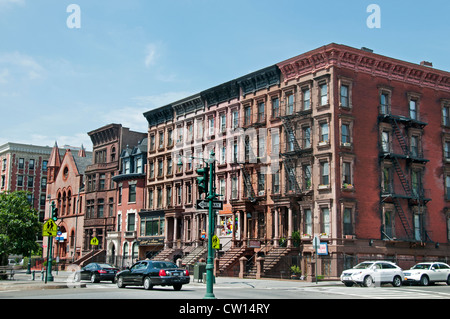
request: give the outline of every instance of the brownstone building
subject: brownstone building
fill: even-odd
[[[175,168],[178,158],[208,157],[210,149],[215,150],[217,168],[216,185],[223,197],[227,208],[218,213],[218,235],[228,236],[216,268],[217,273],[237,274],[240,260],[251,266],[259,256],[265,256],[263,275],[280,275],[282,265],[298,261],[306,278],[312,278],[315,258],[312,240],[317,237],[328,246],[328,255],[319,257],[318,273],[330,278],[337,278],[342,270],[363,259],[390,259],[405,268],[423,259],[447,259],[449,255],[450,143],[450,73],[433,68],[429,62],[415,64],[376,54],[368,49],[357,49],[342,45],[330,44],[152,111],[145,114],[149,122],[149,145],[148,164],[154,163],[155,176],[147,170],[148,193],[147,210],[157,209],[165,213],[165,256],[181,255],[186,260],[202,243],[199,238],[207,222],[204,213],[195,209],[195,201],[198,197],[195,169],[199,163],[185,161]],[[150,148],[152,138],[160,143],[158,148]]]
[[[120,124],[110,124],[88,133],[93,143],[93,162],[86,168],[85,175],[85,190],[86,194],[85,199],[84,231],[83,242],[83,251],[87,252],[95,249],[106,253],[106,239],[108,232],[116,231],[116,218],[115,207],[117,203],[117,199],[116,186],[112,178],[119,173],[119,159],[123,148],[135,146],[146,137],[145,133],[134,132]],[[98,239],[99,245],[96,247],[91,246],[90,242],[94,236]]]

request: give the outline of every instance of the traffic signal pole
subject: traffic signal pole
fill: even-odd
[[[52,257],[53,253],[52,249],[53,241],[53,237],[48,235],[47,259],[47,270],[46,274],[45,283],[47,283],[47,281],[54,281],[54,279],[52,273]],[[53,201],[52,200],[50,216],[55,222],[57,219],[57,210],[55,206],[55,202]]]
[[[214,234],[215,224],[215,217],[213,213],[213,202],[216,196],[215,191],[214,183],[215,179],[215,155],[213,149],[210,154],[209,169],[209,190],[206,198],[208,199],[209,203],[209,209],[208,216],[209,220],[208,235],[208,254],[206,268],[206,293],[203,299],[216,299],[213,292],[214,274],[213,275],[214,265],[213,261],[214,257],[214,253],[212,245],[212,238]]]

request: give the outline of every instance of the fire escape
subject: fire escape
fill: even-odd
[[[414,149],[408,144],[408,140],[404,135],[412,128],[422,130],[428,124],[407,117],[388,114],[379,115],[379,123],[388,123],[392,128],[393,135],[399,146],[396,149],[393,144],[388,141],[382,141],[382,146],[380,150],[380,160],[390,160],[400,183],[401,187],[395,187],[395,183],[391,184],[388,189],[384,189],[381,195],[383,202],[391,201],[395,208],[395,211],[403,227],[407,241],[415,241],[419,240],[415,234],[414,227],[410,225],[413,217],[408,215],[408,211],[412,211],[412,206],[416,204],[419,208],[423,208],[430,199],[425,197],[425,193],[422,183],[416,183],[412,186],[413,182],[411,178],[406,172],[411,171],[411,164],[416,163],[426,164],[429,161],[423,157],[423,153],[418,146]],[[429,239],[426,231],[422,224],[422,230],[420,236],[423,242],[424,238]],[[403,204],[406,200],[409,207],[406,212]],[[404,127],[405,134],[401,131]],[[386,234],[382,234],[387,238]]]

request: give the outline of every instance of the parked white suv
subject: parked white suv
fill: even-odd
[[[343,271],[340,278],[343,283],[349,288],[355,284],[359,284],[363,286],[370,287],[376,284],[391,283],[394,287],[398,287],[402,285],[403,275],[402,269],[392,262],[386,261],[367,261],[361,263],[350,269]]]
[[[417,264],[410,269],[404,272],[404,281],[407,282],[418,283],[421,285],[426,286],[431,283],[438,282],[445,282],[450,286],[450,265],[440,262],[424,262]]]

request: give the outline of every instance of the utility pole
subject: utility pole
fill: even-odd
[[[215,154],[213,150],[211,150],[210,158],[209,163],[209,190],[207,198],[209,202],[209,206],[208,215],[209,221],[208,244],[208,253],[206,269],[206,279],[207,283],[206,292],[204,299],[216,299],[213,292],[214,276],[213,272],[214,270],[214,253],[212,245],[212,239],[214,234],[215,226],[215,218],[213,208],[213,201],[217,198],[217,194],[215,192]]]

